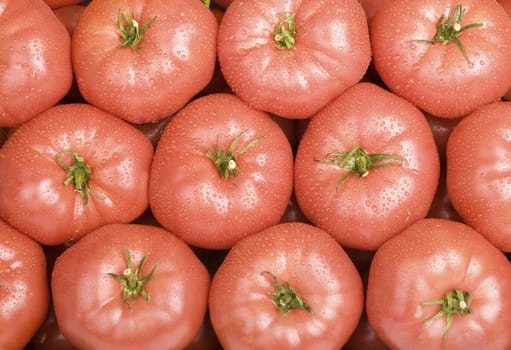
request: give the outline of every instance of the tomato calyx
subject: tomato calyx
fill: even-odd
[[[276,45],[278,49],[290,49],[294,47],[295,43],[296,31],[295,24],[295,20],[293,15],[289,13],[283,13],[279,15],[281,19],[275,29],[273,35]]]
[[[121,40],[120,48],[129,47],[136,50],[141,48],[139,44],[143,38],[144,33],[153,23],[156,19],[156,16],[150,19],[148,22],[141,26],[135,19],[133,14],[129,14],[119,9],[117,19],[117,23]]]
[[[278,283],[277,278],[273,274],[268,271],[263,271],[260,275],[267,274],[271,277],[273,281],[273,286],[276,292],[270,291],[269,296],[274,302],[276,306],[280,311],[281,315],[286,316],[291,310],[300,309],[304,310],[313,315],[313,311],[309,304],[293,289],[289,285],[289,284],[286,280],[281,287]]]
[[[317,162],[335,165],[341,168],[348,170],[338,181],[336,185],[336,190],[340,187],[348,177],[354,174],[358,174],[360,178],[366,177],[371,169],[395,165],[401,165],[402,158],[400,155],[382,154],[369,154],[359,146],[354,146],[348,151],[336,151],[327,153],[324,159],[316,159]]]
[[[133,305],[140,295],[144,300],[149,301],[151,300],[151,295],[145,290],[144,286],[152,277],[158,265],[156,263],[145,277],[141,277],[141,270],[144,263],[148,256],[149,255],[144,255],[137,267],[133,270],[131,258],[131,254],[126,247],[127,268],[123,271],[122,275],[111,273],[107,273],[117,280],[121,284],[122,292],[122,300],[127,306],[130,311],[131,311]],[[129,301],[133,298],[133,302]]]
[[[470,28],[482,27],[483,23],[473,23],[461,26],[460,22],[464,15],[466,10],[459,4],[453,8],[446,19],[444,15],[441,15],[437,23],[437,32],[435,36],[432,40],[426,40],[422,39],[412,40],[410,41],[415,43],[426,44],[432,46],[438,43],[445,44],[452,42],[456,44],[462,53],[464,58],[469,62],[469,60],[464,46],[458,36],[464,31]]]
[[[218,144],[218,135],[214,153],[209,150],[206,151],[205,154],[208,158],[212,160],[222,179],[228,179],[231,175],[234,181],[236,177],[241,171],[237,163],[238,157],[246,152],[265,137],[265,135],[259,137],[253,140],[246,145],[240,150],[238,152],[234,152],[234,150],[241,137],[246,130],[245,130],[235,137],[229,146],[226,152],[220,148]]]
[[[448,333],[452,324],[454,316],[457,314],[461,316],[471,313],[472,309],[470,307],[472,299],[471,293],[458,290],[454,290],[447,293],[442,299],[429,301],[422,303],[425,305],[441,305],[441,309],[433,316],[425,321],[424,324],[428,325],[436,320],[446,316],[446,323],[444,329],[444,342],[447,342]]]
[[[56,160],[60,167],[66,171],[67,175],[66,179],[64,181],[64,185],[68,186],[71,182],[74,187],[74,191],[79,193],[82,198],[82,204],[85,206],[88,202],[89,194],[99,199],[103,199],[95,193],[90,186],[89,180],[92,173],[92,169],[86,162],[84,158],[74,151],[70,149],[66,149],[56,154]],[[72,161],[70,166],[66,165],[61,159],[63,154],[70,154],[72,157]]]

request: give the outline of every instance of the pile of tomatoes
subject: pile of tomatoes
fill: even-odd
[[[0,0],[0,349],[54,349],[287,349],[343,350],[366,349],[511,349],[511,214],[511,1],[501,0],[379,0],[201,0]]]

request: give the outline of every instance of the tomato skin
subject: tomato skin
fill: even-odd
[[[218,39],[218,57],[224,77],[234,92],[253,107],[287,118],[307,118],[321,108],[347,88],[360,80],[368,66],[371,55],[368,28],[364,10],[357,0],[351,0],[340,2],[333,0],[307,0],[303,1],[289,0],[264,0],[247,2],[240,1],[231,3],[228,7],[219,28]],[[296,30],[295,46],[291,49],[280,49],[276,47],[273,32],[285,12],[295,16]]]
[[[68,91],[72,82],[72,72],[69,34],[48,6],[41,0],[0,0],[1,11],[0,28],[0,50],[2,54],[0,58],[0,127],[14,127],[30,119],[58,102]]]
[[[268,227],[278,222],[286,209],[292,192],[293,180],[293,155],[288,139],[278,124],[265,113],[254,109],[233,94],[212,94],[192,101],[172,118],[162,134],[154,155],[151,171],[149,190],[149,202],[153,213],[158,222],[193,246],[211,249],[228,249],[240,238]],[[236,137],[241,136],[233,152],[239,151],[257,138],[264,137],[235,160],[241,172],[234,179],[230,176],[226,179],[221,177],[212,160],[206,156],[206,151],[214,152],[217,144],[225,153]]]
[[[210,289],[209,304],[212,325],[224,349],[228,350],[233,349],[245,350],[250,349],[340,349],[355,328],[362,312],[364,295],[361,278],[348,256],[332,237],[322,230],[311,225],[295,222],[279,224],[240,240],[229,252],[213,278]],[[268,271],[277,277],[280,284],[286,282],[312,307],[313,315],[302,309],[290,310],[286,316],[282,316],[269,294],[273,287],[272,279],[263,271]]]
[[[511,23],[508,16],[500,5],[495,0],[468,0],[461,3],[465,13],[459,24],[463,26],[474,23],[483,23],[482,27],[465,29],[458,37],[467,52],[467,60],[454,42],[431,45],[413,42],[411,40],[433,40],[437,31],[437,24],[441,15],[447,17],[457,3],[450,1],[397,0],[384,2],[371,20],[371,41],[375,66],[384,83],[395,93],[407,99],[422,109],[438,117],[453,118],[465,116],[480,106],[498,100],[511,85]]]
[[[127,224],[110,224],[97,229],[69,248],[56,260],[52,275],[51,285],[56,318],[62,332],[71,343],[81,349],[182,349],[190,343],[201,327],[207,305],[207,296],[210,280],[208,271],[193,253],[189,246],[168,231],[154,226]],[[146,301],[140,296],[131,305],[131,309],[122,301],[120,283],[107,273],[122,274],[127,267],[126,256],[126,249],[130,251],[133,269],[138,266],[142,257],[147,255],[147,259],[141,269],[141,277],[146,276],[156,263],[158,264],[154,273],[145,286],[146,292],[150,294],[152,300]]]
[[[439,176],[439,159],[431,130],[423,114],[409,102],[371,83],[359,83],[349,89],[321,111],[312,117],[300,141],[295,159],[295,192],[298,203],[306,217],[313,223],[330,233],[344,246],[364,250],[375,250],[385,241],[414,222],[426,216],[434,196]],[[357,145],[370,154],[384,154],[401,156],[403,160],[393,165],[370,170],[367,176],[351,175],[337,188],[337,182],[348,171],[337,166],[316,161],[325,158],[329,152],[348,151]]]
[[[86,8],[76,26],[72,43],[72,60],[79,89],[85,99],[90,103],[134,123],[141,123],[157,121],[175,112],[183,106],[196,94],[208,84],[213,75],[216,59],[216,48],[217,20],[210,10],[200,1],[122,0],[124,1],[92,1]],[[128,47],[120,48],[121,42],[117,20],[119,8],[122,12],[133,13],[140,26],[144,25],[156,16],[154,21],[144,34],[138,49]]]
[[[12,133],[0,151],[0,215],[9,223],[41,243],[48,245],[56,245],[79,239],[92,230],[106,223],[119,222],[129,222],[144,212],[148,205],[148,183],[153,151],[150,141],[138,130],[119,118],[86,104],[68,104],[53,107],[24,124]],[[71,149],[83,157],[92,170],[89,181],[90,187],[95,194],[89,194],[87,203],[84,207],[82,196],[74,190],[73,184],[64,185],[67,173],[57,162],[56,157],[60,152]],[[62,153],[61,161],[71,166],[71,155]]]
[[[49,306],[49,288],[46,269],[46,260],[41,246],[0,219],[0,330],[0,348],[7,350],[16,350],[20,349],[29,342],[32,336],[45,319]]]
[[[465,224],[442,219],[422,219],[382,245],[375,255],[370,268],[366,298],[366,308],[369,321],[380,338],[392,349],[499,349],[503,350],[511,348],[511,336],[508,330],[511,323],[511,301],[508,296],[511,291],[511,266],[505,255],[489,242],[480,234]],[[454,316],[446,342],[444,338],[445,316],[424,326],[424,322],[439,312],[439,305],[428,305],[423,302],[441,299],[448,292],[455,289],[472,293],[472,301],[469,306],[473,312]]]
[[[509,142],[509,136],[511,132],[511,102],[496,102],[480,108],[463,119],[453,130],[447,144],[447,175],[446,182],[448,194],[454,207],[465,222],[479,232],[500,249],[506,251],[511,251],[511,232],[509,212],[511,201],[509,194],[511,158],[511,148]]]

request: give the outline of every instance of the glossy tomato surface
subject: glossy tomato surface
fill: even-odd
[[[422,219],[381,246],[374,256],[370,269],[366,298],[366,308],[369,321],[380,338],[392,349],[486,349],[505,350],[511,348],[511,336],[508,330],[511,323],[511,302],[508,297],[511,289],[511,266],[505,255],[480,234],[465,224],[441,219]],[[452,320],[448,325],[449,314]],[[455,292],[462,293],[460,298]]]
[[[95,230],[61,254],[55,263],[52,275],[51,284],[56,319],[63,334],[78,349],[137,349],[182,349],[191,343],[201,326],[205,316],[210,278],[206,268],[184,242],[166,230],[153,226],[130,224],[110,224]],[[120,282],[115,276],[125,280]]]
[[[69,34],[63,25],[43,0],[0,0],[0,7],[0,74],[0,127],[4,126],[11,127],[16,126],[32,118],[58,102],[68,91],[72,84],[71,47]]]
[[[240,238],[264,229],[278,222],[286,209],[291,195],[293,183],[293,155],[288,139],[278,124],[266,113],[253,109],[234,94],[212,94],[195,100],[178,112],[166,127],[158,143],[153,160],[150,179],[150,206],[155,217],[159,223],[192,245],[212,249],[228,249]]]
[[[11,350],[17,350],[22,348],[26,345],[45,319],[49,306],[49,286],[47,276],[45,255],[40,245],[22,233],[10,226],[4,221],[0,219],[0,345],[0,349]]]
[[[306,217],[313,223],[330,233],[344,246],[365,250],[375,250],[385,241],[408,226],[426,215],[435,193],[439,175],[439,159],[432,132],[423,114],[409,102],[371,83],[359,83],[349,89],[325,108],[312,117],[299,144],[295,160],[295,192],[298,203]]]
[[[119,118],[86,104],[68,104],[53,107],[24,124],[10,135],[0,152],[0,216],[17,228],[43,244],[55,245],[79,239],[92,230],[106,223],[119,222],[129,222],[144,212],[148,205],[148,184],[153,148],[148,138],[135,128]]]
[[[363,309],[363,288],[361,278],[348,256],[332,237],[324,231],[311,225],[296,222],[279,224],[245,238],[238,242],[229,252],[213,278],[209,298],[209,308],[213,327],[224,349],[228,350],[237,349],[310,349],[339,350],[347,340],[356,327]],[[305,304],[310,308],[299,307]]]
[[[235,1],[228,6],[219,28],[218,41],[218,57],[222,71],[227,82],[235,93],[255,108],[289,118],[305,118],[310,116],[347,88],[360,80],[369,64],[371,53],[366,16],[361,4],[356,0],[341,1],[325,0],[262,0],[258,1]],[[286,40],[286,45],[278,43]]]
[[[468,0],[461,2],[455,2],[448,0],[398,0],[384,2],[371,20],[371,40],[374,64],[383,81],[395,93],[407,99],[422,109],[438,117],[452,118],[464,116],[482,105],[496,101],[504,94],[511,84],[511,22],[503,7],[493,0]],[[446,30],[438,31],[439,23]]]
[[[511,220],[509,213],[511,206],[511,199],[510,195],[511,185],[511,102],[495,102],[479,109],[463,119],[453,130],[447,144],[447,171],[446,178],[447,192],[454,207],[465,222],[481,233],[496,246],[505,251],[511,251]]]
[[[212,77],[216,60],[216,48],[217,20],[210,10],[200,1],[122,0],[124,1],[91,1],[78,22],[73,36],[72,47],[73,66],[80,91],[88,102],[132,122],[141,123],[159,120],[175,112],[185,104],[197,93],[208,84]],[[133,26],[147,29],[138,35],[126,34],[123,40],[119,27],[126,27],[126,33],[134,32]]]

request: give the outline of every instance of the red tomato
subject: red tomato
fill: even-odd
[[[139,131],[124,121],[89,105],[81,104],[68,104],[54,107],[25,123],[12,133],[0,151],[0,215],[11,224],[43,244],[56,245],[72,240],[77,240],[92,230],[107,223],[131,221],[144,212],[148,205],[148,183],[153,151],[150,141]]]
[[[324,231],[311,225],[296,222],[279,224],[240,240],[229,252],[212,280],[209,298],[209,306],[212,325],[224,349],[308,349],[339,350],[354,330],[362,313],[364,296],[361,278],[348,256],[336,241]]]
[[[69,5],[60,7],[53,10],[58,19],[62,22],[72,37],[73,33],[79,18],[85,9],[85,6],[81,5]]]
[[[6,224],[0,219],[0,348],[6,350],[18,350],[28,343],[33,335],[45,319],[49,305],[49,289],[47,276],[45,255],[40,245],[25,235]]]
[[[505,255],[478,233],[465,224],[441,219],[422,219],[382,245],[374,256],[370,269],[366,297],[366,308],[369,321],[380,338],[392,349],[434,350],[439,349],[485,349],[506,350],[511,348],[511,334],[508,329],[511,322],[511,266]]]
[[[511,21],[502,7],[495,0],[468,0],[458,3],[446,0],[398,0],[384,2],[371,20],[371,40],[375,67],[385,84],[395,93],[407,99],[422,109],[438,117],[452,118],[465,116],[480,106],[498,100],[511,85]]]
[[[366,13],[369,22],[375,14],[379,8],[380,7],[381,7],[383,3],[387,1],[388,0],[359,0],[363,7]]]
[[[441,169],[439,180],[436,192],[428,212],[427,217],[434,218],[440,218],[455,221],[464,222],[460,216],[455,209],[451,202],[449,195],[447,191],[446,180],[446,167],[444,164]]]
[[[44,0],[45,3],[52,8],[55,9],[68,6],[78,5],[84,2],[84,0]]]
[[[52,306],[46,319],[37,332],[35,333],[30,342],[28,350],[79,350],[69,342],[64,336],[61,332],[59,326],[56,321],[54,311]]]
[[[78,349],[136,349],[182,349],[191,343],[201,326],[205,315],[210,278],[207,270],[184,242],[166,230],[153,226],[129,224],[110,224],[97,229],[66,250],[55,262],[51,283],[56,319],[64,336]]]
[[[448,139],[453,129],[459,122],[463,118],[445,118],[437,117],[433,116],[428,113],[425,113],[428,122],[432,130],[435,141],[438,151],[441,164],[445,166],[446,160],[446,148]]]
[[[227,82],[234,92],[255,108],[288,118],[302,118],[309,117],[346,89],[360,80],[367,68],[371,57],[369,36],[365,12],[358,0],[346,0],[341,2],[334,0],[309,0],[305,1],[287,0],[262,0],[258,1],[234,1],[227,9],[219,28],[218,39],[218,57],[222,71]]]
[[[313,223],[330,233],[343,245],[364,250],[374,250],[385,241],[426,215],[435,193],[439,175],[439,159],[432,133],[423,114],[409,102],[371,83],[359,83],[348,90],[312,118],[299,144],[295,160],[295,192],[298,203],[306,217]]]
[[[287,137],[277,123],[265,113],[254,109],[232,94],[212,94],[194,100],[177,113],[164,130],[155,152],[151,172],[149,194],[150,207],[159,223],[192,245],[212,249],[228,249],[239,239],[278,223],[286,208],[291,195],[293,182],[293,155]]]
[[[72,72],[70,48],[70,36],[62,24],[43,0],[0,0],[0,49],[1,53],[0,58],[0,127],[5,126],[12,127],[20,124],[28,120],[57,103],[68,91],[72,82]]]
[[[181,108],[211,80],[215,66],[216,52],[217,19],[201,1],[122,0],[124,1],[91,1],[80,18],[74,32],[72,44],[72,56],[77,82],[81,93],[89,103],[134,123],[152,122],[164,118]]]
[[[509,214],[511,207],[511,147],[509,142],[511,138],[511,102],[496,102],[480,108],[463,119],[453,130],[447,144],[447,192],[454,207],[465,222],[479,232],[500,249],[511,252],[511,218]]]

